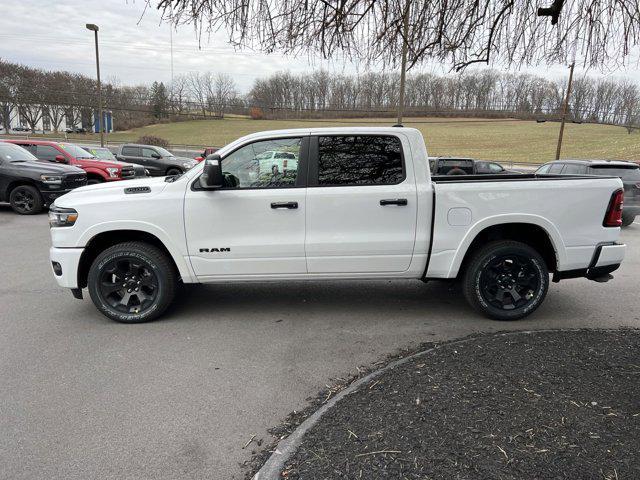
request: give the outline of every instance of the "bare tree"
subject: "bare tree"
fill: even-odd
[[[170,23],[194,23],[199,31],[225,30],[231,43],[239,46],[256,47],[266,52],[280,51],[293,54],[305,51],[316,51],[326,58],[342,55],[392,67],[401,66],[400,98],[404,98],[404,72],[427,59],[439,60],[458,71],[473,63],[490,63],[495,60],[516,65],[550,62],[565,62],[579,51],[585,65],[600,67],[623,64],[631,49],[640,42],[640,3],[636,0],[554,0],[549,7],[538,9],[537,2],[522,0],[435,0],[431,1],[387,0],[148,0],[155,3]]]

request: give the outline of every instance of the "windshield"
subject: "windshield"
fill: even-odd
[[[60,143],[59,146],[62,148],[74,158],[96,158],[91,153],[77,146],[78,145],[64,143]]]
[[[106,148],[86,147],[81,147],[85,150],[89,152],[94,155],[97,159],[102,160],[111,160],[109,161],[115,160],[115,156],[113,154],[110,150]]]
[[[624,180],[640,180],[640,168],[636,166],[624,167],[611,167],[599,166],[597,167],[592,167],[590,170],[592,174],[598,175],[615,176],[619,177]]]
[[[172,157],[175,155],[163,148],[162,147],[154,146],[154,147],[159,154],[163,157]]]
[[[12,163],[29,161],[37,161],[37,158],[27,150],[17,145],[6,143],[0,142],[0,160],[5,161]]]

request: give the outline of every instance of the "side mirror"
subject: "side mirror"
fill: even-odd
[[[56,155],[54,160],[58,163],[67,163],[67,162],[66,158],[62,155]]]
[[[203,172],[199,180],[201,186],[206,189],[216,189],[224,187],[224,180],[222,172],[220,156],[215,154],[208,157],[204,160],[204,165]]]
[[[152,156],[152,158],[158,159],[162,158],[160,154],[157,153],[153,153]]]

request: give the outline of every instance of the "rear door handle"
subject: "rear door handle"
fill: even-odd
[[[380,200],[380,205],[383,206],[391,205],[406,206],[408,203],[407,199],[399,198],[397,199],[384,199]]]
[[[274,202],[272,203],[271,204],[271,208],[274,209],[297,209],[298,207],[298,202]]]

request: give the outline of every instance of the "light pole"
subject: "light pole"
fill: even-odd
[[[565,127],[565,123],[568,110],[569,103],[571,92],[574,72],[575,64],[575,60],[570,66],[570,72],[566,94],[563,106],[563,111],[561,119],[561,123],[556,153],[556,160],[560,159],[564,131]]]
[[[104,147],[104,122],[102,102],[101,88],[100,71],[99,58],[98,39],[98,35],[99,27],[94,24],[86,24],[86,28],[94,32],[95,40],[96,65],[97,71],[97,79],[98,101],[99,118],[100,140],[101,147]]]

